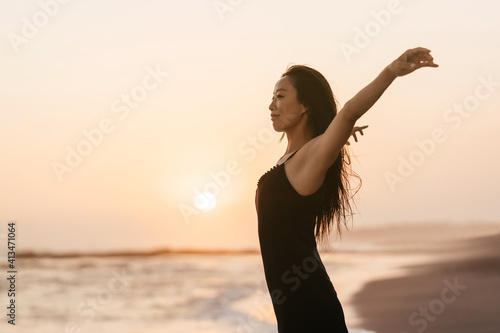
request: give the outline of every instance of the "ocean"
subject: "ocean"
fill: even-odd
[[[163,254],[152,256],[130,256],[52,258],[46,257],[17,258],[18,270],[16,292],[16,326],[7,324],[7,308],[3,306],[2,332],[51,333],[82,333],[87,332],[154,333],[159,332],[188,333],[277,333],[276,323],[270,297],[267,292],[260,254]],[[367,282],[377,277],[404,275],[404,270],[397,267],[410,260],[414,262],[419,258],[410,259],[408,255],[365,253],[320,253],[343,306],[350,333],[375,333],[359,328],[355,310],[349,298]],[[2,288],[1,304],[8,304],[5,283]],[[7,271],[4,263],[2,270]]]

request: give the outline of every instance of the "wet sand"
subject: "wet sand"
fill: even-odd
[[[500,231],[494,234],[466,239],[455,239],[437,242],[440,238],[439,233],[432,235],[434,246],[428,246],[424,252],[434,254],[436,259],[428,263],[409,264],[407,273],[403,276],[371,281],[351,298],[362,327],[380,333],[411,333],[415,332],[442,333],[500,333]]]

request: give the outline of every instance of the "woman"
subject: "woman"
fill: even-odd
[[[347,331],[342,307],[317,250],[317,241],[324,241],[334,225],[340,234],[342,225],[346,225],[346,215],[351,215],[349,179],[348,167],[351,163],[345,147],[348,137],[363,128],[354,126],[356,122],[378,99],[396,77],[406,75],[422,67],[439,67],[434,62],[429,50],[424,48],[409,49],[390,64],[369,84],[344,105],[338,113],[335,99],[328,83],[322,74],[309,67],[297,65],[288,68],[276,84],[271,103],[269,107],[274,129],[286,135],[288,142],[285,154],[276,165],[263,175],[258,181],[255,200],[258,218],[258,232],[267,286],[271,297],[280,333],[315,333],[328,332],[343,333]]]

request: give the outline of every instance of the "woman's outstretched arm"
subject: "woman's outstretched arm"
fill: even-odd
[[[315,165],[319,172],[325,172],[336,160],[341,149],[346,143],[351,134],[356,122],[365,112],[369,110],[380,97],[390,84],[399,76],[403,76],[423,67],[439,67],[434,63],[429,49],[419,47],[405,51],[404,53],[385,68],[382,71],[376,78],[347,102],[334,118],[323,134],[321,134],[311,147],[310,161],[311,165]]]
[[[369,84],[359,92],[350,100],[345,104],[341,111],[346,113],[346,116],[354,120],[359,119],[365,112],[369,110],[380,97],[392,82],[399,76],[403,76],[423,67],[439,67],[433,62],[433,58],[430,54],[430,50],[423,48],[416,48],[408,50],[390,64]]]

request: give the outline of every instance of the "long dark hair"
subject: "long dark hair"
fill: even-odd
[[[341,150],[337,159],[328,170],[325,177],[326,195],[321,209],[316,216],[315,238],[321,242],[326,241],[334,224],[340,237],[343,225],[348,229],[347,220],[354,215],[351,207],[350,200],[358,191],[362,183],[361,178],[352,169],[351,160],[348,151],[348,146],[344,145]],[[296,90],[298,101],[308,109],[310,124],[313,128],[315,137],[323,133],[337,114],[337,101],[328,82],[323,75],[316,70],[304,65],[291,65],[281,77],[287,76]],[[350,175],[359,179],[359,185],[351,196]],[[285,132],[279,141],[283,139]]]

